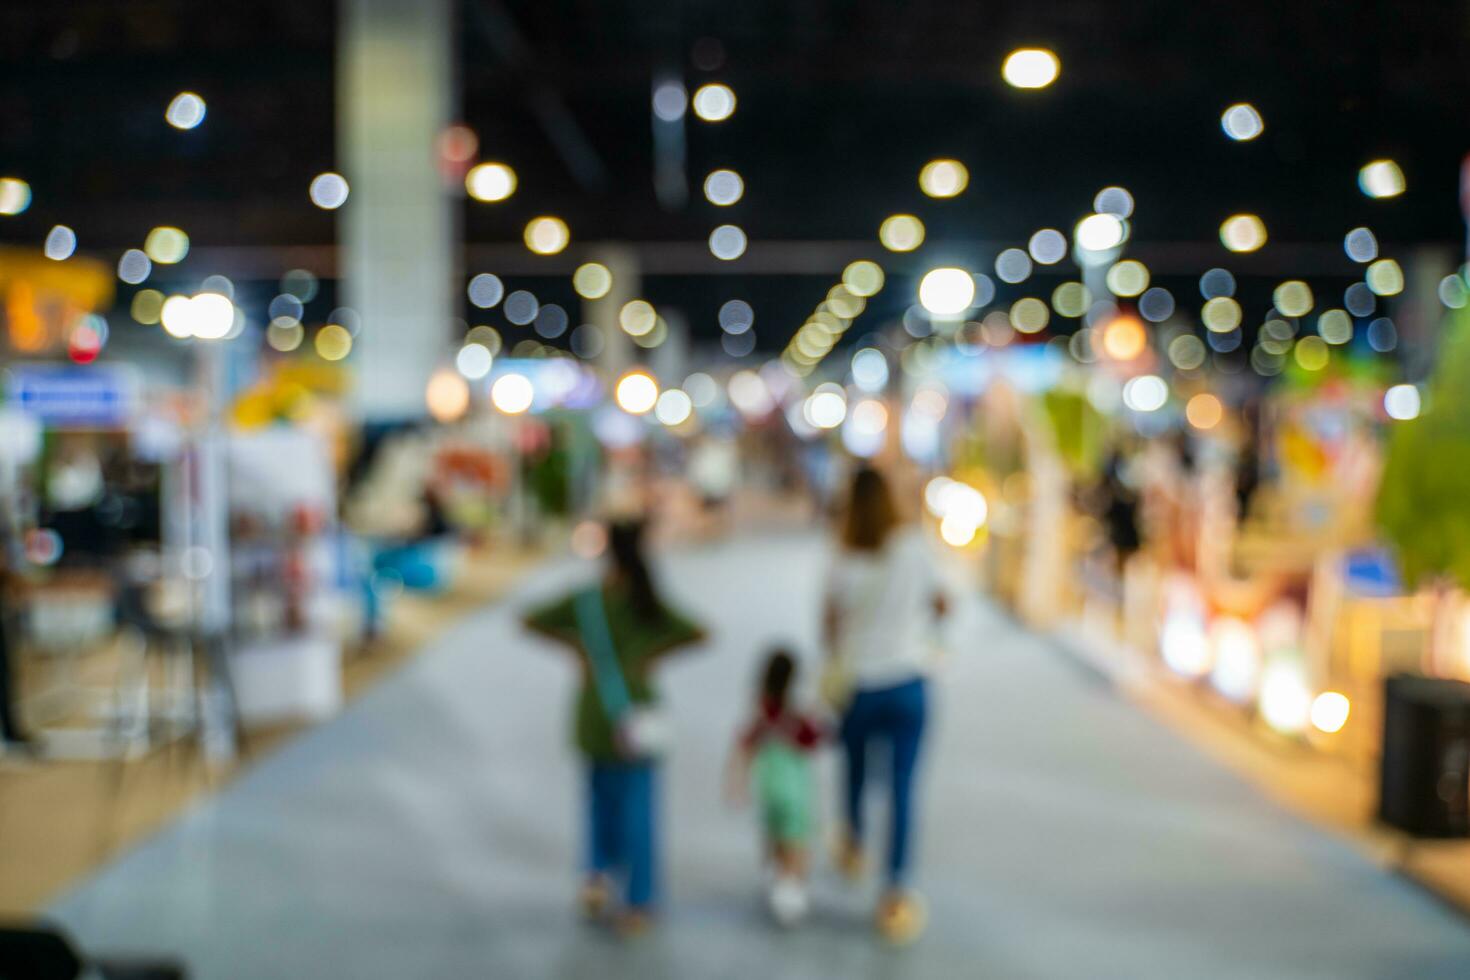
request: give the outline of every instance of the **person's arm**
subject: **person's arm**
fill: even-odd
[[[836,568],[834,563],[828,570],[824,586],[821,628],[821,638],[824,650],[828,656],[834,656],[837,648],[842,619],[840,607],[837,601],[836,588]]]
[[[574,600],[569,596],[532,610],[523,617],[522,624],[529,631],[570,646],[580,646],[580,632],[577,622]]]
[[[756,718],[739,735],[733,745],[725,767],[724,782],[724,796],[728,803],[735,806],[744,806],[749,800],[750,769],[762,728],[760,720]]]
[[[649,658],[661,658],[683,648],[703,643],[707,638],[707,633],[702,627],[681,614],[665,608],[658,635],[650,647]]]

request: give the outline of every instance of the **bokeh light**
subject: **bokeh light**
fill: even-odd
[[[533,322],[541,305],[535,295],[526,290],[516,290],[506,296],[502,308],[502,312],[508,322],[518,326],[525,326]]]
[[[1002,66],[1002,76],[1007,83],[1014,87],[1022,89],[1039,89],[1047,87],[1056,80],[1060,72],[1060,61],[1055,53],[1046,48],[1021,48],[1013,51],[1007,56]]]
[[[1161,323],[1167,320],[1174,314],[1176,307],[1173,295],[1166,288],[1155,286],[1146,290],[1139,299],[1138,307],[1140,315],[1151,322]]]
[[[13,177],[2,177],[0,181],[0,215],[13,216],[24,212],[30,205],[32,198],[32,192],[29,184],[24,180]]]
[[[1102,329],[1102,337],[1101,346],[1104,353],[1115,361],[1125,362],[1137,359],[1147,347],[1147,332],[1142,322],[1136,317],[1125,314],[1111,319]]]
[[[1391,296],[1399,294],[1404,289],[1404,278],[1402,269],[1394,259],[1379,259],[1368,266],[1365,275],[1365,281],[1371,291],[1379,296]]]
[[[1123,387],[1123,403],[1134,412],[1149,413],[1162,409],[1168,400],[1169,392],[1167,383],[1157,375],[1145,374],[1130,379]]]
[[[883,270],[877,263],[870,260],[858,260],[849,264],[843,271],[842,282],[852,295],[865,298],[873,296],[883,288],[885,277]]]
[[[324,172],[313,179],[309,188],[309,197],[317,207],[327,210],[335,210],[345,204],[349,196],[350,190],[348,183],[340,174],[333,172]]]
[[[709,251],[717,258],[726,261],[733,261],[743,255],[747,247],[747,236],[739,226],[732,224],[725,224],[716,227],[711,233],[708,240]]]
[[[1326,341],[1316,335],[1309,335],[1299,339],[1294,346],[1293,355],[1296,362],[1303,370],[1315,372],[1324,369],[1330,361],[1330,352]]]
[[[462,346],[456,357],[456,369],[467,379],[476,380],[486,377],[489,373],[493,365],[494,358],[489,349],[478,343],[471,342]]]
[[[599,299],[607,295],[613,284],[613,278],[609,269],[601,263],[590,262],[578,266],[573,275],[573,286],[576,293],[584,299]]]
[[[694,94],[692,103],[695,114],[701,119],[708,122],[718,122],[726,120],[734,113],[737,101],[735,93],[729,86],[719,83],[709,83],[699,87]]]
[[[165,302],[165,295],[156,289],[144,289],[135,294],[130,305],[130,314],[136,322],[146,325],[154,325],[160,322],[162,308]]]
[[[1110,186],[1102,189],[1095,197],[1093,204],[1093,210],[1098,213],[1112,214],[1120,218],[1125,219],[1131,216],[1134,208],[1134,198],[1128,190],[1120,186]]]
[[[1065,258],[1067,250],[1067,241],[1065,236],[1057,229],[1045,228],[1034,233],[1028,243],[1028,253],[1038,263],[1044,265],[1055,264]]]
[[[1087,251],[1105,251],[1116,247],[1121,244],[1125,236],[1125,230],[1121,219],[1112,214],[1095,213],[1081,220],[1075,228],[1074,238],[1078,246]]]
[[[523,374],[511,371],[496,379],[491,388],[490,396],[493,406],[502,413],[508,415],[518,415],[527,411],[533,403],[535,394],[534,387],[530,379]]]
[[[1203,341],[1193,334],[1181,334],[1170,341],[1167,351],[1170,362],[1178,369],[1184,371],[1196,370],[1202,366],[1207,356],[1207,350]]]
[[[1335,734],[1345,726],[1350,716],[1351,706],[1349,699],[1340,692],[1326,691],[1321,693],[1313,700],[1310,711],[1310,719],[1313,727],[1325,734]]]
[[[657,312],[647,300],[635,299],[625,304],[619,312],[619,324],[626,333],[634,337],[644,336],[653,330],[657,321]]]
[[[528,250],[540,255],[551,255],[559,253],[566,248],[570,241],[570,234],[567,224],[560,218],[553,216],[539,216],[532,219],[525,227],[524,240]]]
[[[730,334],[741,334],[751,329],[754,323],[754,312],[749,303],[739,299],[733,299],[722,304],[717,315],[717,321],[724,332]]]
[[[641,415],[646,414],[654,408],[659,398],[658,384],[649,373],[639,370],[634,370],[623,375],[615,386],[615,399],[619,407],[628,414]]]
[[[1008,248],[998,254],[995,261],[996,276],[1004,282],[1011,284],[1017,284],[1028,278],[1033,270],[1032,261],[1028,253],[1018,248]]]
[[[1334,345],[1342,345],[1348,343],[1353,338],[1353,321],[1346,312],[1340,309],[1330,309],[1322,312],[1318,318],[1317,328],[1319,336],[1328,343]]]
[[[1305,316],[1314,306],[1314,299],[1311,289],[1305,282],[1298,280],[1289,280],[1277,286],[1273,292],[1273,302],[1276,309],[1284,315],[1294,317]]]
[[[974,279],[968,271],[954,267],[940,267],[932,270],[925,274],[919,286],[918,297],[924,308],[936,316],[953,316],[963,312],[971,306],[975,293]]]
[[[478,308],[491,308],[500,302],[504,295],[504,287],[502,281],[495,275],[488,273],[480,273],[472,278],[467,287],[467,293],[469,300]]]
[[[1388,159],[1379,159],[1364,165],[1359,171],[1358,184],[1363,193],[1371,198],[1380,199],[1395,197],[1403,193],[1406,185],[1402,170],[1395,161]]]
[[[1060,316],[1071,318],[1081,317],[1087,310],[1091,303],[1090,292],[1082,282],[1071,281],[1062,283],[1052,292],[1052,308]]]
[[[1222,243],[1232,252],[1243,253],[1253,252],[1264,246],[1267,240],[1267,232],[1264,223],[1256,214],[1236,214],[1226,219],[1220,227],[1219,236]]]
[[[441,369],[432,374],[425,389],[425,401],[429,412],[433,418],[442,423],[450,422],[462,417],[469,408],[470,400],[470,390],[466,381],[455,370]]]
[[[929,161],[921,170],[918,178],[921,191],[929,197],[942,199],[956,197],[965,190],[969,182],[969,171],[962,162],[952,159],[942,158]]]
[[[507,164],[498,162],[484,162],[472,167],[465,175],[465,185],[467,193],[477,201],[492,203],[505,200],[514,194],[518,184],[518,179],[515,170]]]
[[[154,263],[167,265],[179,263],[187,256],[190,246],[189,236],[180,229],[172,226],[160,226],[152,229],[145,240],[144,251]]]
[[[1187,421],[1196,429],[1207,431],[1216,427],[1223,419],[1223,406],[1218,397],[1208,392],[1201,392],[1191,397],[1186,404],[1185,411]]]
[[[653,112],[658,119],[669,123],[676,122],[684,117],[688,103],[688,95],[684,86],[676,81],[668,80],[656,85],[652,97]]]
[[[1422,398],[1418,388],[1414,385],[1400,383],[1387,388],[1383,400],[1384,411],[1389,418],[1400,421],[1407,421],[1417,418],[1420,414],[1422,406]]]
[[[75,233],[68,225],[55,225],[47,235],[43,247],[43,253],[46,258],[56,261],[63,261],[71,257],[76,250],[77,240]]]
[[[1344,239],[1344,249],[1349,258],[1358,263],[1367,263],[1377,258],[1378,254],[1378,244],[1374,233],[1366,227],[1357,227],[1348,232]]]
[[[1228,137],[1237,141],[1248,141],[1260,136],[1264,129],[1264,121],[1254,106],[1249,103],[1235,103],[1223,111],[1221,118],[1221,127]]]
[[[925,236],[925,227],[918,218],[910,214],[894,214],[883,220],[879,230],[879,240],[884,247],[895,252],[908,252],[918,248],[923,243]]]
[[[740,200],[744,192],[744,182],[739,173],[731,169],[718,169],[711,172],[706,178],[703,185],[704,195],[709,202],[718,206],[731,206]]]
[[[330,323],[323,326],[317,333],[314,339],[314,347],[319,356],[328,361],[340,361],[350,354],[353,344],[352,334],[343,325]]]
[[[120,258],[117,267],[117,276],[122,282],[135,285],[141,283],[147,279],[152,269],[152,264],[147,255],[140,249],[127,249]]]
[[[1150,275],[1146,266],[1138,260],[1128,259],[1116,263],[1109,268],[1106,277],[1107,288],[1117,297],[1132,297],[1140,295],[1149,287]]]
[[[1009,316],[1010,322],[1016,331],[1026,334],[1036,334],[1045,328],[1049,322],[1050,314],[1046,303],[1037,298],[1028,297],[1019,299],[1012,305]]]
[[[1224,333],[1234,330],[1240,325],[1242,318],[1242,311],[1238,302],[1231,297],[1219,296],[1206,301],[1201,312],[1201,320],[1208,329],[1216,333]]]
[[[165,113],[165,118],[169,125],[180,130],[192,130],[203,122],[207,113],[206,101],[196,93],[185,91],[177,94],[170,102]]]
[[[681,424],[690,418],[693,410],[692,400],[687,393],[677,388],[669,388],[659,394],[654,411],[655,417],[662,425],[673,427]]]

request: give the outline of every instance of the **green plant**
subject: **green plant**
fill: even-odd
[[[1458,312],[1446,325],[1437,363],[1425,397],[1425,412],[1417,419],[1392,423],[1376,509],[1376,520],[1396,552],[1407,584],[1412,587],[1435,578],[1449,578],[1463,588],[1470,588],[1470,315]]]

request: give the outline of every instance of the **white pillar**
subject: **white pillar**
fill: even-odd
[[[618,315],[626,303],[641,296],[641,281],[639,260],[636,252],[631,248],[612,246],[598,251],[588,259],[606,265],[612,276],[612,286],[605,296],[596,300],[585,300],[583,304],[583,321],[597,326],[605,343],[597,362],[609,379],[615,378],[633,363],[635,356],[631,339],[621,328]]]
[[[453,281],[453,221],[449,199],[436,163],[436,139],[450,118],[452,55],[449,0],[342,0],[337,91],[339,158],[351,188],[350,199],[341,212],[339,230],[346,304],[358,312],[362,325],[353,357],[356,369],[354,401],[364,421],[396,421],[425,415],[424,392],[429,376],[447,352]]]

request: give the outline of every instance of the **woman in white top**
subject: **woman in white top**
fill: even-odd
[[[946,614],[946,603],[927,544],[919,529],[901,526],[887,481],[874,469],[856,472],[840,529],[840,545],[827,580],[824,631],[829,653],[852,680],[852,696],[843,713],[841,735],[847,761],[844,809],[848,829],[841,864],[853,876],[862,868],[864,822],[862,804],[868,750],[876,743],[885,743],[891,758],[891,811],[886,890],[877,913],[878,929],[892,941],[913,939],[923,928],[922,904],[906,887],[910,853],[912,785],[927,714],[926,667],[931,658],[936,624]]]

